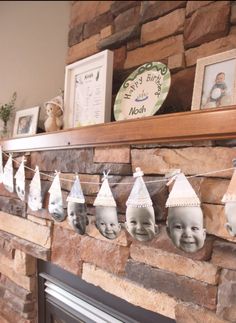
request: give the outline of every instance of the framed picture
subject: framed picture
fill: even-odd
[[[111,105],[112,87],[113,65],[113,51],[106,50],[74,63],[66,66],[65,80],[64,103],[65,108],[64,117],[64,128],[71,128],[109,122],[111,117]]]
[[[236,49],[228,51],[213,55],[208,57],[202,58],[197,60],[196,72],[195,77],[193,95],[191,110],[209,108],[214,108],[232,105],[236,104]]]
[[[39,111],[39,106],[38,106],[18,111],[16,111],[13,132],[13,137],[19,137],[28,136],[36,134],[38,121]]]

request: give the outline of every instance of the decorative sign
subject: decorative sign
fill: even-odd
[[[111,107],[112,82],[113,66],[113,51],[106,50],[101,52],[67,66],[66,68],[65,87],[65,111],[64,118],[65,128],[71,128],[96,124],[102,123],[110,121]]]
[[[154,115],[159,109],[163,103],[169,91],[171,79],[170,72],[167,66],[159,62],[150,62],[136,69],[125,81],[122,85],[116,97],[114,108],[114,115],[116,120],[122,120],[145,117]]]

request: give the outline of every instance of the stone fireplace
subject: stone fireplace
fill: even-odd
[[[230,171],[210,177],[205,176],[191,179],[192,184],[201,199],[203,206],[205,226],[207,230],[207,239],[203,248],[195,254],[187,254],[175,248],[165,232],[166,210],[164,206],[168,193],[164,182],[147,185],[153,202],[160,233],[154,240],[148,243],[141,243],[133,241],[124,229],[117,240],[108,240],[100,235],[94,224],[94,209],[92,205],[98,191],[103,169],[110,169],[114,182],[132,181],[132,169],[139,165],[145,172],[145,181],[164,177],[163,169],[180,168],[187,174],[204,173],[213,169],[223,169],[231,167],[231,162],[235,155],[235,147],[230,147],[233,141],[184,143],[148,145],[135,145],[105,148],[70,149],[27,153],[27,164],[34,169],[36,162],[43,173],[53,174],[55,169],[61,169],[63,178],[74,178],[74,172],[79,172],[82,182],[97,181],[98,185],[82,184],[87,203],[90,222],[85,236],[78,235],[66,221],[59,223],[54,222],[47,210],[48,196],[48,189],[51,183],[46,176],[41,180],[44,197],[44,205],[41,211],[33,212],[12,193],[7,192],[1,184],[0,189],[0,196],[1,209],[0,214],[1,260],[0,264],[1,300],[0,315],[3,322],[35,322],[37,311],[36,259],[48,261],[73,274],[87,283],[98,286],[105,291],[149,311],[183,322],[187,318],[198,321],[203,317],[213,322],[234,321],[235,252],[234,240],[229,236],[224,226],[225,218],[221,199],[228,185],[231,174]],[[124,221],[125,203],[130,191],[129,186],[111,186],[118,206],[120,223]],[[61,182],[65,208],[66,198],[71,187],[71,182]],[[28,171],[27,180],[33,177]],[[14,158],[20,158],[19,154],[14,153]]]

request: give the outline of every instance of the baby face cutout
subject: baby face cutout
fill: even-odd
[[[152,206],[148,207],[141,207],[139,208],[128,206],[126,212],[126,228],[132,237],[139,241],[148,241],[152,239],[155,235],[155,221],[154,210]]]
[[[30,192],[28,198],[28,204],[32,211],[36,211],[42,208],[42,205],[41,196],[38,191],[34,191],[36,192]]]
[[[24,201],[25,197],[25,191],[24,184],[20,185],[19,183],[17,186],[16,184],[16,191],[19,198],[23,201]]]
[[[98,206],[96,206],[96,226],[99,231],[102,235],[108,239],[113,240],[111,239],[116,239],[119,233],[120,233],[121,227],[118,221],[116,207]]]
[[[203,216],[201,208],[197,206],[198,207],[186,206],[181,207],[177,207],[169,208],[168,212],[167,225],[167,232],[175,246],[183,251],[192,253],[197,251],[203,247],[206,236],[206,232],[203,226]]]
[[[55,220],[59,222],[63,221],[64,220],[66,216],[65,216],[63,207],[61,197],[59,196],[55,196],[51,197],[50,195],[50,199],[48,208],[49,212],[53,218]]]
[[[234,237],[236,236],[236,202],[226,202],[225,207],[225,215],[226,213],[227,223],[226,222],[225,226],[230,235]]]
[[[86,231],[86,225],[88,225],[87,210],[86,205],[83,203],[68,202],[68,206],[67,210],[68,218],[67,218],[69,223],[74,229],[76,232],[82,235],[84,235]]]

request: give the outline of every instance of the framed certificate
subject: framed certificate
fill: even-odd
[[[113,51],[106,50],[99,53],[66,66],[64,103],[65,107],[64,120],[64,129],[97,124],[102,123],[109,122],[111,117],[111,105],[112,87],[113,65]]]

